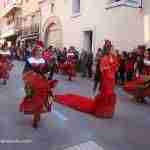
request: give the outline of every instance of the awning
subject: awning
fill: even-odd
[[[15,31],[11,30],[9,31],[5,32],[7,33],[2,33],[2,34],[0,38],[3,38],[1,39],[6,38],[12,36],[16,34]]]
[[[4,10],[4,12],[2,16],[5,17],[11,14],[13,10],[14,11],[21,9],[21,6],[18,4],[14,4]]]

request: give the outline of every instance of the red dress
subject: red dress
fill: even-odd
[[[89,113],[97,117],[104,118],[110,118],[112,117],[115,110],[116,99],[116,95],[114,91],[115,85],[115,75],[118,68],[118,64],[117,59],[116,57],[112,55],[107,55],[109,56],[103,56],[105,57],[101,58],[100,66],[101,74],[101,84],[99,93],[95,98],[94,100],[90,98],[74,94],[68,94],[70,93],[63,95],[57,95],[57,102],[62,103],[60,104],[66,105],[77,110],[82,112]]]
[[[116,95],[114,91],[115,85],[115,76],[118,66],[117,58],[116,57],[112,55],[107,55],[109,56],[104,56],[101,60],[100,66],[101,74],[101,84],[99,93],[95,98],[95,103],[94,114],[99,117],[112,117],[115,109],[116,99]]]
[[[126,83],[124,86],[124,90],[128,93],[135,96],[136,94],[137,96],[137,91],[138,87],[142,86],[142,84],[143,86],[145,81],[144,76],[139,76],[139,77],[134,79],[134,80],[127,82]],[[144,64],[143,70],[143,74],[146,75],[150,75],[150,66],[148,64]]]
[[[9,73],[11,70],[13,66],[13,65],[9,59],[9,55],[6,55],[0,54],[0,79],[5,79],[5,80],[9,79]]]
[[[44,76],[42,69],[45,68],[44,62],[43,64],[36,65],[32,64],[31,64],[27,61],[24,71],[23,78],[25,85],[25,89],[29,89],[27,90],[30,91],[30,97],[28,93],[26,95],[23,99],[23,100],[20,105],[20,111],[25,113],[26,114],[32,114],[37,112],[44,113],[42,112],[47,112],[51,111],[52,98],[53,98],[52,92],[51,89],[55,86],[55,82],[50,81],[45,77]]]
[[[25,73],[23,79],[26,85],[32,86],[31,87],[34,92],[34,95],[31,97],[26,97],[26,96],[24,97],[22,102],[20,106],[20,111],[25,113],[30,114],[37,112],[43,113],[41,112],[46,112],[49,110],[46,107],[46,105],[48,97],[48,81],[41,76],[41,75],[36,73],[32,71],[28,71],[30,72]]]
[[[67,59],[65,63],[64,68],[66,73],[69,77],[69,80],[72,80],[72,76],[73,78],[76,74],[76,64],[75,57],[73,53],[68,53],[67,55]]]

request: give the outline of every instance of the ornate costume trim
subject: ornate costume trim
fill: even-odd
[[[38,58],[30,57],[28,60],[29,63],[32,64],[44,64],[45,62],[46,61],[42,58],[36,59]]]

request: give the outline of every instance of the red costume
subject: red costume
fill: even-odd
[[[95,98],[95,100],[93,100],[89,98],[78,95],[70,94],[62,95],[58,95],[57,97],[57,101],[62,104],[66,105],[80,111],[87,113],[89,113],[98,117],[107,118],[111,118],[113,115],[115,108],[116,100],[116,96],[114,92],[115,82],[115,76],[118,66],[117,59],[114,55],[108,54],[110,55],[107,55],[102,58],[101,59],[100,67],[101,73],[101,84],[99,93]]]
[[[150,94],[150,80],[149,76],[140,76],[140,77],[132,81],[127,82],[124,87],[124,90],[131,95],[134,96],[135,100],[138,102],[144,102],[144,99],[147,95],[149,98]]]
[[[46,112],[50,111],[50,105],[45,105],[49,102],[47,101],[48,97],[48,81],[41,76],[41,75],[36,73],[32,71],[28,71],[30,72],[25,73],[23,77],[24,83],[25,81],[26,89],[28,85],[28,89],[30,87],[33,93],[32,97],[26,96],[20,106],[20,111],[28,114],[33,114],[37,112],[43,113],[41,112]]]
[[[146,75],[150,75],[150,60],[146,59],[144,59],[144,63],[143,74]]]
[[[54,56],[53,52],[49,51],[50,50],[45,50],[43,53],[43,58],[49,63],[53,60]]]
[[[67,59],[64,65],[64,67],[65,71],[69,78],[69,80],[72,80],[72,76],[73,78],[76,74],[76,63],[75,56],[73,52],[68,52],[67,55]]]
[[[95,112],[94,112],[96,116],[103,117],[112,117],[115,109],[116,99],[116,95],[114,91],[115,85],[115,75],[118,68],[118,64],[117,59],[116,57],[110,54],[105,56],[101,59],[100,67],[101,73],[101,83],[100,90],[99,94],[95,97]]]
[[[23,78],[25,85],[26,96],[24,97],[22,102],[20,106],[20,111],[25,113],[26,114],[32,114],[34,115],[33,126],[35,127],[37,126],[37,122],[40,121],[40,114],[44,112],[48,112],[51,111],[51,107],[53,96],[51,89],[55,86],[56,81],[49,81],[45,75],[46,73],[45,69],[46,64],[44,59],[41,57],[31,57],[27,59],[23,74]],[[44,48],[41,46],[42,45],[37,43],[37,45],[33,52],[34,55],[37,55],[36,51],[40,51],[39,48]]]
[[[134,61],[132,60],[128,60],[126,64],[126,72],[131,72],[129,71],[133,72],[134,68]]]
[[[10,60],[10,52],[8,51],[1,51],[0,54],[0,79],[7,80],[9,79],[9,73],[11,70],[13,66],[13,65]]]

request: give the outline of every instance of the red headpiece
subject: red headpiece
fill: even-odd
[[[44,49],[44,45],[43,42],[38,40],[37,42],[36,40],[36,45],[35,46],[32,50],[32,54],[35,55],[35,54],[38,49],[39,48]]]
[[[36,43],[36,47],[44,48],[44,44],[43,41],[37,41]]]

